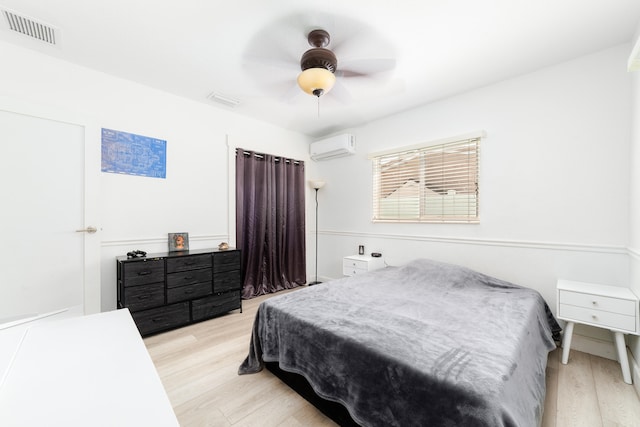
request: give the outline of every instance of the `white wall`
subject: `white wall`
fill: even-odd
[[[638,168],[638,118],[634,118],[634,143],[630,148],[632,76],[625,71],[630,45],[624,45],[402,113],[351,130],[357,137],[358,155],[325,162],[307,162],[307,176],[327,180],[327,185],[319,192],[320,210],[319,276],[326,278],[341,276],[341,256],[356,253],[358,244],[365,244],[367,252],[382,251],[389,264],[396,265],[419,256],[463,264],[492,275],[538,289],[555,311],[555,282],[558,277],[619,285],[629,283],[628,245],[640,253],[640,225],[636,219],[640,204],[640,188],[630,185],[630,171]],[[46,104],[92,116],[101,126],[168,140],[167,180],[102,174],[102,306],[105,311],[115,306],[115,257],[133,249],[162,252],[166,247],[166,232],[189,231],[193,248],[208,247],[233,238],[233,226],[229,220],[233,187],[227,144],[307,160],[307,137],[241,116],[232,111],[197,103],[0,42],[4,67],[0,67],[0,95]],[[488,132],[481,149],[481,224],[473,225],[406,224],[371,224],[371,165],[366,153],[451,136],[481,129]],[[308,191],[308,229],[313,231],[314,215],[313,193]],[[308,271],[314,272],[312,233],[308,241]],[[596,329],[581,332],[608,341]],[[638,80],[635,76],[634,99],[638,103]],[[630,211],[632,236],[629,242]]]
[[[640,296],[640,70],[630,73],[632,80],[632,116],[631,129],[632,127],[630,154],[630,230],[629,234],[630,286],[635,291],[636,295]],[[637,337],[628,337],[628,343],[636,363],[634,367],[634,382],[637,384],[640,379],[640,369],[637,362],[640,361],[640,339]],[[640,43],[640,26],[633,43]],[[631,48],[628,53],[631,54]],[[636,390],[640,390],[638,386]]]
[[[356,253],[358,244],[364,244],[367,251],[381,251],[389,264],[396,265],[416,257],[427,257],[465,265],[495,276],[540,290],[555,312],[555,282],[560,278],[624,285],[629,281],[627,249],[629,226],[629,151],[631,112],[631,78],[625,70],[630,45],[623,45],[418,108],[353,129],[357,142],[357,155],[317,164],[318,175],[327,182],[320,195],[320,276],[340,277],[341,256]],[[439,224],[387,224],[371,222],[371,162],[366,159],[367,153],[463,134],[484,129],[488,137],[482,141],[480,170],[480,224],[443,225]],[[601,333],[594,330],[583,333],[597,336]]]
[[[160,179],[103,173],[101,177],[101,238],[102,242],[101,267],[102,309],[107,311],[116,307],[116,282],[115,257],[133,249],[139,249],[151,252],[167,251],[167,232],[189,232],[191,248],[215,247],[222,241],[232,240],[233,229],[229,219],[229,203],[232,174],[230,170],[227,137],[231,145],[304,160],[308,160],[307,138],[303,135],[247,118],[225,108],[194,102],[105,74],[57,60],[45,55],[0,42],[0,55],[3,65],[0,69],[0,94],[27,102],[35,102],[82,113],[93,118],[99,126],[167,140],[167,179]]]

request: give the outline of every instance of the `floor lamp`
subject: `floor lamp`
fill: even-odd
[[[323,282],[318,281],[318,276],[317,272],[318,266],[318,190],[324,186],[325,182],[321,180],[310,180],[309,183],[315,191],[315,197],[316,207],[315,218],[316,222],[315,229],[315,281],[309,283],[309,286],[319,284]]]

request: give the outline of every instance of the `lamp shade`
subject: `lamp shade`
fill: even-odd
[[[321,188],[325,185],[325,181],[319,180],[309,180],[309,183],[312,188],[317,190]]]
[[[307,93],[318,97],[329,92],[335,84],[336,78],[332,72],[324,68],[307,68],[299,74],[297,80],[298,84],[303,91]]]

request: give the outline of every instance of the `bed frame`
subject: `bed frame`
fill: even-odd
[[[309,383],[304,376],[281,370],[277,362],[266,362],[265,367],[287,385],[320,411],[339,425],[343,427],[362,427],[356,423],[350,415],[348,411],[342,404],[333,401],[327,400],[317,395]]]

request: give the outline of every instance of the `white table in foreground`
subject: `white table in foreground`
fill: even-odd
[[[14,353],[9,364],[0,368],[0,425],[5,426],[179,426],[177,420],[157,372],[128,310],[124,309],[109,312],[34,325],[21,331],[17,340],[15,330],[0,331],[0,349]]]
[[[563,280],[557,280],[557,308],[558,318],[567,321],[564,333],[563,344],[562,363],[567,365],[575,322],[611,330],[614,335],[616,348],[624,380],[628,384],[632,383],[624,336],[624,334],[640,335],[639,312],[639,302],[637,297],[629,288]]]

